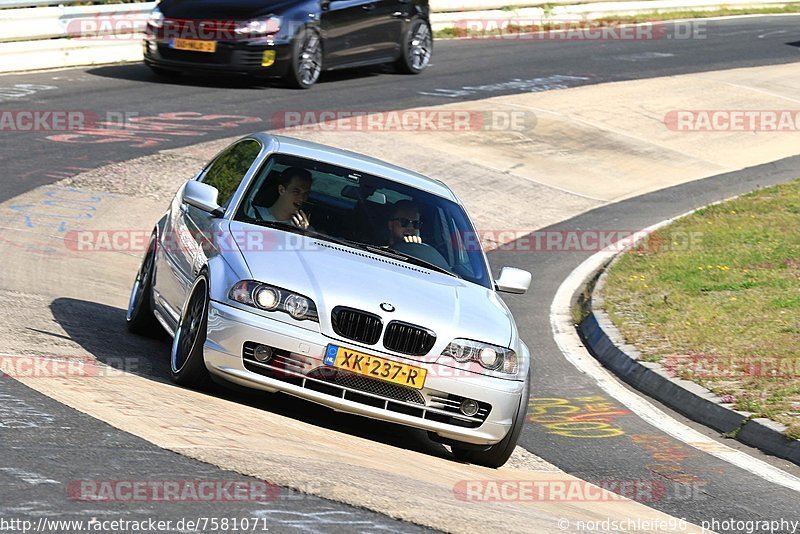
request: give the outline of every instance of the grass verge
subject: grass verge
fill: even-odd
[[[434,37],[438,39],[459,38],[513,38],[516,34],[558,30],[576,30],[583,28],[611,27],[628,24],[687,19],[697,19],[727,16],[768,14],[783,14],[800,13],[800,4],[788,4],[783,6],[756,8],[723,8],[712,10],[655,11],[646,13],[625,16],[605,17],[597,19],[571,22],[567,24],[555,22],[549,23],[544,21],[540,24],[514,24],[513,10],[509,11],[509,24],[501,29],[482,28],[474,29],[467,27],[450,27],[434,31]],[[469,15],[466,11],[464,20],[469,20]],[[500,23],[494,20],[489,23]]]
[[[704,385],[740,409],[789,425],[788,436],[800,439],[800,179],[790,183],[753,192],[731,201],[704,208],[650,235],[646,241],[620,257],[609,271],[604,294],[606,311],[626,339],[637,347],[647,361],[658,361],[675,375]]]

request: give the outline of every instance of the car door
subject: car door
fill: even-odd
[[[401,47],[401,36],[403,21],[407,14],[409,2],[401,0],[372,0],[361,7],[368,13],[368,22],[364,27],[359,29],[363,34],[360,38],[365,44],[365,57],[376,60],[381,59],[392,60],[398,58]]]
[[[371,33],[369,27],[373,20],[372,12],[376,0],[332,0],[324,3],[321,18],[321,29],[325,54],[325,64],[327,68],[364,61],[370,57],[371,47],[370,40],[375,38]]]
[[[162,247],[163,261],[158,266],[158,291],[173,311],[179,313],[195,279],[199,270],[205,263],[209,252],[208,247],[213,241],[210,231],[214,216],[182,201],[182,189],[173,204],[168,223],[169,227],[168,232],[169,246]],[[214,159],[200,174],[196,179],[213,186],[218,190],[218,205],[227,209],[231,199],[261,150],[261,143],[252,139],[244,139],[227,148]]]

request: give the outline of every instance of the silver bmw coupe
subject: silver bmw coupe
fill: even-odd
[[[290,394],[337,410],[426,430],[432,439],[450,446],[456,459],[497,468],[509,459],[524,423],[529,395],[530,353],[498,292],[525,293],[532,277],[528,272],[505,266],[494,280],[473,226],[458,198],[444,183],[369,157],[287,137],[259,133],[242,138],[225,149],[180,189],[156,225],[132,289],[127,316],[130,331],[150,335],[161,326],[172,336],[171,371],[175,383],[200,389],[213,378],[260,390]]]

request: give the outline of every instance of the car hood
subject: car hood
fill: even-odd
[[[219,20],[248,20],[280,12],[285,6],[296,4],[298,0],[223,0],[164,0],[158,6],[161,12],[168,18]]]
[[[254,280],[271,284],[313,298],[318,310],[321,330],[330,337],[338,338],[331,326],[331,311],[336,306],[347,306],[379,315],[386,325],[391,320],[403,321],[433,330],[438,337],[431,354],[438,354],[455,338],[461,337],[508,347],[515,329],[510,313],[494,291],[458,278],[379,255],[321,240],[271,229],[264,229],[264,243],[288,243],[282,247],[265,247],[273,250],[248,250],[246,234],[251,225],[235,222],[231,224],[232,234],[243,255]],[[380,307],[383,302],[394,306],[395,312],[386,312]]]

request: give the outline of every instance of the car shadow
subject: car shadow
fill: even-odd
[[[152,337],[137,336],[128,332],[125,321],[125,310],[98,303],[69,298],[58,298],[51,302],[50,309],[55,321],[59,323],[71,339],[99,361],[115,369],[128,372],[149,380],[172,385],[170,374],[169,359],[171,340],[161,329]],[[286,395],[269,393],[243,388],[222,386],[214,382],[204,393],[216,397],[302,421],[309,424],[397,447],[449,459],[453,459],[445,447],[428,439],[426,432],[349,414],[338,413],[322,406]]]
[[[155,83],[163,85],[186,86],[222,89],[249,89],[260,90],[268,88],[292,91],[297,90],[284,85],[279,79],[264,79],[244,75],[218,74],[180,74],[173,76],[163,76],[155,74],[151,69],[142,63],[121,64],[91,68],[85,71],[89,74],[101,77],[130,81]],[[390,74],[394,72],[389,66],[377,66],[338,70],[322,73],[316,85],[321,85],[354,79],[373,77],[382,74]]]

